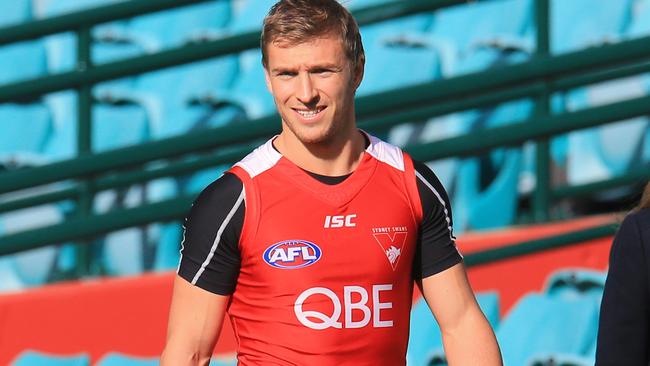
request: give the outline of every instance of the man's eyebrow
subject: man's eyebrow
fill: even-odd
[[[316,64],[308,66],[309,71],[326,69],[331,70],[335,70],[337,71],[342,69],[342,66],[335,63],[324,63],[322,64]],[[271,69],[271,73],[275,74],[283,72],[293,72],[297,71],[297,68],[286,66],[278,66]]]
[[[274,73],[285,72],[290,71],[288,72],[295,71],[295,68],[289,67],[285,67],[281,66],[279,67],[275,67],[271,69],[271,72]]]
[[[338,70],[342,68],[341,66],[334,63],[325,63],[323,64],[317,64],[313,65],[308,68],[310,70],[323,69],[327,69]]]

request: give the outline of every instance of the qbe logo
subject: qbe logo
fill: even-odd
[[[322,251],[317,245],[311,242],[302,240],[286,240],[272,245],[266,249],[263,255],[264,261],[271,266],[283,269],[295,269],[307,267],[317,262],[321,257]]]
[[[389,291],[393,288],[392,284],[372,285],[371,296],[363,286],[343,286],[343,302],[334,291],[324,287],[315,287],[307,289],[299,295],[294,304],[294,313],[301,324],[312,329],[321,330],[332,328],[363,328],[372,322],[372,327],[377,328],[393,327],[393,320],[386,320],[386,314],[382,320],[382,310],[393,309],[393,302],[380,302],[381,292]],[[325,301],[330,301],[332,306],[331,314],[327,314],[314,310],[304,310],[306,304],[311,297],[315,297],[311,302],[321,304]],[[372,308],[368,306],[372,303]]]

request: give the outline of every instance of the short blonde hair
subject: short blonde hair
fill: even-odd
[[[339,36],[343,43],[345,54],[355,67],[365,62],[365,56],[358,25],[348,10],[335,0],[281,0],[272,7],[264,20],[260,43],[262,54],[262,62],[264,67],[268,67],[268,56],[266,48],[270,43],[280,41],[292,44],[300,44],[321,36],[332,34]]]

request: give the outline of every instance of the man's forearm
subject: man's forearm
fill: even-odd
[[[443,341],[447,359],[450,366],[462,366],[466,365],[489,366],[503,366],[500,350],[494,333],[490,325],[481,311],[477,308],[476,310],[468,311],[462,318],[454,328],[443,330]]]

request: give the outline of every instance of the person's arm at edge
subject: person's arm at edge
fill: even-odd
[[[467,278],[464,266],[461,262],[439,273],[425,278],[418,284],[429,307],[440,326],[446,357],[450,366],[459,365],[484,365],[495,366],[502,365],[502,359],[499,347],[494,332],[477,303]]]
[[[191,284],[184,279],[177,275],[175,279],[169,317],[166,345],[161,356],[161,366],[183,366],[208,365],[221,330],[226,309],[230,296],[225,296],[212,293]]]

